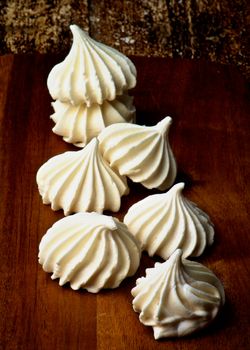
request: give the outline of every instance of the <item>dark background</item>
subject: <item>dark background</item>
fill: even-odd
[[[128,55],[171,57],[200,58],[217,62],[237,65],[244,75],[250,78],[249,59],[249,45],[250,41],[248,27],[250,21],[248,0],[170,0],[166,1],[158,0],[105,0],[87,0],[79,1],[71,0],[53,1],[45,0],[33,1],[29,0],[9,1],[5,0],[0,3],[0,53],[25,53],[30,52],[50,53],[67,52],[71,43],[71,34],[68,26],[73,23],[77,24],[90,33],[92,37],[116,48]]]

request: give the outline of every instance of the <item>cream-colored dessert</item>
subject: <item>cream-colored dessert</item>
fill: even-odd
[[[43,199],[44,204],[51,204],[51,209],[56,210],[63,209],[65,215],[75,212],[95,211],[101,213],[105,210],[110,210],[114,212],[119,210],[121,202],[121,196],[128,193],[129,191],[125,177],[121,177],[116,171],[112,170],[109,165],[102,157],[98,148],[98,141],[95,137],[86,147],[79,151],[66,152],[57,156],[53,157],[40,167],[37,173],[37,182],[40,193]]]
[[[95,293],[104,288],[117,288],[126,277],[134,275],[139,265],[141,252],[139,244],[133,236],[128,231],[126,226],[115,218],[95,213],[78,213],[62,219],[58,221],[49,229],[40,242],[39,251],[39,262],[45,271],[53,273],[51,277],[53,280],[59,278],[59,285],[61,286],[69,282],[72,289],[76,290],[80,288],[86,289],[90,292]]]
[[[49,74],[47,83],[50,94],[54,100],[58,100],[76,105],[83,103],[89,106],[95,103],[102,104],[104,100],[114,100],[117,95],[121,95],[129,89],[133,88],[136,84],[136,69],[133,63],[124,55],[118,51],[110,47],[91,39],[88,34],[75,25],[70,25],[73,36],[73,43],[69,53],[65,59],[54,67]]]
[[[168,192],[160,194],[151,195],[131,206],[124,218],[124,222],[128,227],[131,233],[142,243],[143,249],[147,251],[150,256],[158,255],[166,260],[177,248],[181,248],[183,252],[183,257],[194,256],[192,257],[200,256],[203,252],[205,248],[213,243],[214,233],[214,228],[209,216],[200,209],[192,202],[183,196],[182,191],[184,187],[184,183],[178,183],[171,188]]]
[[[62,102],[58,100],[52,103],[55,113],[51,115],[51,118],[56,124],[52,130],[57,135],[63,136],[64,141],[74,144],[79,147],[83,147],[93,138],[99,135],[102,129],[114,123],[134,122],[135,110],[133,103],[133,98],[127,95],[117,96],[117,99],[110,101],[104,101],[102,105],[94,104],[89,107],[85,104],[73,105],[68,103]]]
[[[113,124],[103,130],[98,137],[100,141],[100,150],[106,160],[110,163],[111,167],[117,169],[121,175],[127,175],[132,181],[140,183],[147,188],[158,188],[164,190],[170,187],[174,182],[176,175],[176,163],[168,139],[168,134],[172,119],[167,117],[154,126],[150,127],[133,124]]]
[[[133,296],[133,307],[136,312],[140,313],[139,318],[144,325],[153,327],[154,335],[155,339],[166,337],[180,337],[194,332],[206,326],[215,318],[219,311],[225,300],[224,290],[221,283],[214,273],[200,263],[190,261],[182,258],[182,251],[178,248],[165,263],[156,263],[154,268],[146,269],[146,277],[138,278],[135,285],[131,292]]]

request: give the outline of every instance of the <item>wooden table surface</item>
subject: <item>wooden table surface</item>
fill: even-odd
[[[42,163],[52,156],[75,147],[66,144],[50,131],[54,123],[48,118],[52,111],[46,81],[49,70],[61,58],[41,55],[24,56],[9,56],[0,57],[1,182],[0,199],[0,218],[1,222],[0,245],[1,288],[0,301],[0,349],[127,349],[249,349],[250,302],[249,283],[250,249],[249,221],[250,135],[249,119],[250,105],[249,93],[245,81],[234,68],[198,61],[144,58],[133,58],[138,70],[138,84],[134,91],[139,124],[151,125],[167,115],[173,116],[173,124],[170,134],[170,141],[179,166],[178,179],[186,183],[185,195],[209,214],[215,225],[216,233],[214,245],[198,260],[213,270],[224,284],[226,295],[226,304],[216,321],[208,328],[188,338],[154,341],[151,327],[142,326],[131,306],[132,297],[130,293],[137,277],[144,275],[145,268],[153,265],[154,260],[143,254],[140,267],[136,275],[124,281],[118,289],[93,294],[83,291],[74,291],[67,287],[59,287],[58,282],[50,280],[50,275],[43,271],[37,260],[39,242],[46,231],[56,220],[63,217],[62,211],[54,212],[42,203],[35,180],[36,171]],[[123,198],[122,207],[117,215],[121,220],[131,204],[152,192],[130,182],[131,194]]]

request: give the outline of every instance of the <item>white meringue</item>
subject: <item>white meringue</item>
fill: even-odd
[[[224,289],[221,283],[214,273],[200,263],[189,261],[182,258],[182,251],[178,248],[167,261],[161,264],[156,262],[155,267],[146,270],[146,277],[138,278],[135,285],[131,292],[133,296],[133,307],[136,312],[140,313],[139,318],[141,322],[145,325],[153,327],[154,335],[155,339],[166,337],[184,336],[204,327],[210,323],[216,316],[219,310],[225,301]]]
[[[75,25],[70,25],[73,36],[73,43],[69,53],[65,59],[54,67],[49,74],[47,83],[49,91],[53,99],[74,104],[86,103],[89,106],[95,103],[102,104],[104,100],[114,100],[117,95],[121,95],[129,89],[133,88],[136,84],[136,69],[133,63],[124,55],[118,51],[110,47],[100,43],[90,38],[88,34]]]
[[[52,103],[55,113],[51,115],[51,118],[56,124],[52,130],[57,135],[63,136],[64,141],[75,144],[76,146],[81,147],[85,146],[91,139],[97,136],[103,128],[114,123],[133,122],[135,114],[135,109],[133,105],[133,98],[127,95],[117,96],[117,99],[110,101],[104,101],[102,105],[94,104],[89,107],[85,104],[80,104],[76,106],[71,104],[62,102],[58,100]]]
[[[214,228],[209,216],[200,209],[192,202],[187,199],[181,194],[184,187],[184,183],[178,183],[165,193],[151,195],[131,206],[124,218],[124,222],[128,227],[131,233],[142,243],[143,249],[147,251],[150,256],[157,255],[166,260],[177,248],[182,248],[184,257],[193,256],[193,257],[200,256],[203,252],[207,245],[212,245],[214,236]]]
[[[112,168],[116,168],[120,174],[128,176],[132,181],[140,183],[147,188],[158,188],[164,190],[172,185],[176,176],[176,163],[170,146],[168,140],[168,133],[170,125],[172,121],[171,117],[167,117],[154,126],[150,127],[133,124],[114,124],[106,128],[99,134],[98,138],[100,141],[100,149],[104,157],[110,164]]]
[[[105,210],[118,211],[120,207],[121,201],[120,197],[125,194],[128,194],[129,190],[127,186],[126,178],[121,176],[111,169],[109,165],[102,157],[98,149],[98,141],[95,137],[86,147],[79,151],[66,152],[57,156],[53,157],[40,167],[37,173],[37,182],[40,193],[43,199],[43,204],[50,204],[53,210],[63,209],[65,215],[75,212],[94,211],[102,213]]]
[[[126,226],[115,218],[99,214],[94,213],[79,213],[62,219],[57,222],[49,229],[40,242],[39,251],[39,262],[43,267],[46,272],[53,272],[52,279],[59,278],[59,285],[61,286],[69,282],[72,289],[76,290],[82,288],[94,293],[104,288],[114,288],[118,287],[125,277],[134,275],[139,265],[140,259],[140,247],[137,241],[128,231]]]

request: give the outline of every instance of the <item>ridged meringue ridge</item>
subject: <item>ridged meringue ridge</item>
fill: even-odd
[[[208,215],[200,209],[192,202],[183,196],[182,191],[184,187],[184,183],[178,183],[171,188],[168,192],[164,193],[151,195],[136,203],[130,207],[124,218],[124,222],[128,227],[131,233],[142,243],[143,249],[147,251],[150,256],[159,255],[165,260],[178,248],[182,248],[184,258],[189,256],[198,257],[204,252],[205,248],[213,243],[214,235],[214,227]]]
[[[57,100],[52,103],[55,113],[51,115],[51,118],[56,124],[52,130],[57,135],[63,136],[64,141],[74,144],[79,147],[84,147],[91,139],[95,137],[107,126],[116,123],[133,122],[135,115],[135,108],[133,105],[133,98],[128,95],[117,96],[117,99],[110,101],[104,101],[102,105],[94,104],[89,107],[85,104],[74,105]]]
[[[136,285],[131,292],[133,296],[133,307],[136,312],[140,313],[139,318],[141,322],[145,325],[153,327],[154,335],[155,339],[166,337],[180,337],[194,332],[206,326],[215,318],[225,301],[224,289],[221,283],[214,273],[200,263],[190,261],[182,258],[182,251],[178,248],[165,263],[156,263],[154,268],[146,269],[146,277],[142,277],[136,280]]]
[[[85,103],[89,106],[95,103],[102,104],[104,100],[114,100],[117,95],[121,95],[129,89],[133,88],[136,84],[136,69],[131,60],[117,50],[98,42],[93,39],[85,32],[75,25],[70,25],[73,36],[73,43],[69,53],[65,59],[54,67],[49,74],[47,83],[49,91],[53,99],[77,105],[81,103]]]
[[[53,273],[51,277],[53,280],[59,278],[59,285],[61,286],[69,282],[72,289],[76,290],[80,288],[83,288],[90,292],[95,293],[104,288],[117,288],[126,277],[134,275],[139,265],[141,252],[139,244],[134,237],[130,234],[125,225],[115,218],[92,212],[93,213],[78,213],[64,218],[56,222],[47,232],[43,237],[39,246],[39,262],[46,272]]]
[[[53,157],[41,166],[37,173],[37,182],[39,191],[43,199],[44,204],[51,204],[51,209],[56,210],[63,209],[65,215],[75,212],[95,211],[101,213],[105,210],[110,210],[115,212],[119,210],[121,202],[121,196],[130,193],[127,185],[126,178],[121,176],[110,168],[109,164],[102,157],[98,148],[98,141],[95,137],[86,147],[81,150],[77,151],[66,152]]]
[[[107,127],[99,134],[98,138],[100,141],[100,149],[105,159],[110,163],[111,167],[117,169],[121,175],[127,175],[132,181],[140,183],[148,189],[157,188],[164,190],[171,187],[175,179],[177,170],[175,159],[168,140],[168,133],[172,120],[170,117],[166,117],[156,125],[151,127],[143,126],[135,124],[114,124]]]

